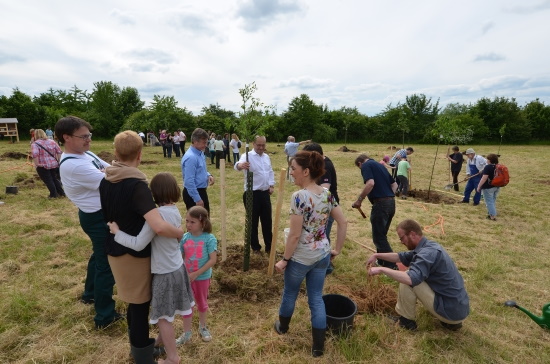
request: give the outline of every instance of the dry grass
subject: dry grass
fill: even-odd
[[[325,153],[334,161],[338,174],[341,203],[349,223],[348,240],[341,256],[335,260],[335,271],[327,278],[325,292],[345,294],[358,302],[359,310],[352,335],[345,337],[330,337],[325,354],[317,363],[351,362],[431,363],[436,362],[471,363],[550,363],[550,332],[542,329],[520,312],[503,306],[504,300],[511,299],[539,314],[541,306],[550,300],[549,289],[545,278],[549,268],[548,257],[550,225],[547,216],[550,199],[550,171],[544,168],[549,147],[543,146],[503,146],[500,160],[510,167],[512,183],[501,191],[498,201],[499,221],[487,221],[485,207],[450,203],[425,203],[418,199],[399,200],[389,240],[395,250],[402,250],[393,228],[403,218],[414,218],[427,228],[427,235],[445,246],[463,273],[471,300],[472,313],[458,333],[445,332],[423,309],[419,308],[419,332],[411,333],[396,329],[384,316],[395,299],[396,284],[384,278],[374,280],[366,277],[364,263],[370,252],[359,244],[371,246],[370,223],[350,206],[362,185],[359,170],[352,165],[358,153],[368,152],[377,160],[390,153],[385,145],[348,144],[356,153],[337,151],[342,145],[324,145]],[[48,201],[46,187],[33,176],[32,168],[19,158],[29,150],[28,143],[10,144],[3,140],[0,147],[0,227],[0,363],[130,363],[125,323],[118,323],[102,331],[93,330],[92,308],[76,302],[82,290],[90,243],[78,224],[76,208],[67,199]],[[259,258],[258,267],[245,274],[238,269],[237,247],[228,250],[237,263],[218,264],[215,268],[209,323],[214,339],[209,343],[200,342],[196,333],[191,344],[179,350],[185,363],[310,363],[309,311],[306,296],[300,295],[289,334],[278,336],[271,327],[277,312],[282,284],[281,276],[267,277],[267,257]],[[242,205],[243,175],[227,167],[226,197],[227,244],[241,246],[243,239],[244,209]],[[436,146],[420,145],[412,156],[412,190],[427,190]],[[142,169],[149,178],[161,171],[171,171],[180,181],[179,159],[164,160],[160,148],[145,148]],[[440,148],[432,186],[444,200],[459,201],[461,197],[442,189],[449,182],[447,164],[442,158],[447,148]],[[208,191],[212,202],[212,219],[216,236],[221,237],[220,180]],[[287,164],[282,149],[272,142],[268,147],[277,172]],[[289,198],[295,187],[286,183],[279,237],[283,236]],[[92,151],[112,153],[112,141],[93,141]],[[15,184],[19,186],[19,195],[4,195],[4,187]],[[496,152],[495,146],[472,146],[481,154]],[[223,291],[222,284],[227,281],[236,291]],[[125,311],[124,303],[117,301],[118,309]],[[181,321],[177,321],[177,332],[181,332]],[[220,174],[208,165],[215,177]],[[282,238],[277,248],[282,252]],[[184,213],[184,204],[177,204]],[[368,202],[363,210],[368,214]]]

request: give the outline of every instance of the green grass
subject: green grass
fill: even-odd
[[[439,226],[431,226],[426,235],[441,243],[453,257],[464,277],[471,302],[471,313],[462,330],[455,333],[446,331],[419,305],[418,310],[419,332],[411,333],[396,328],[382,315],[360,312],[355,319],[355,327],[348,337],[328,337],[325,356],[314,361],[320,363],[368,363],[381,362],[404,363],[550,363],[550,331],[543,330],[521,312],[503,306],[504,300],[513,299],[538,315],[543,304],[550,302],[550,290],[547,283],[550,224],[547,211],[550,204],[550,170],[544,168],[550,147],[544,145],[516,146],[503,145],[500,151],[501,161],[510,168],[511,184],[502,190],[497,202],[498,222],[487,221],[485,207],[459,204],[428,204],[412,199],[397,202],[397,210],[389,236],[391,244],[396,251],[404,250],[394,231],[396,224],[406,218],[414,218],[423,226],[430,226],[443,216],[444,235]],[[11,144],[0,141],[0,209],[0,363],[130,363],[126,323],[120,323],[100,332],[93,328],[93,308],[78,302],[92,245],[79,226],[76,208],[68,199],[48,200],[46,187],[38,180],[35,188],[24,187],[20,182],[33,177],[34,171],[25,161],[1,158],[7,151],[27,153],[28,143]],[[305,295],[300,295],[289,333],[283,336],[277,335],[272,328],[280,300],[279,292],[274,292],[266,301],[256,302],[220,293],[214,281],[210,299],[209,325],[214,338],[211,343],[203,343],[196,332],[197,318],[194,323],[194,338],[190,345],[178,349],[183,363],[310,363],[310,315]],[[338,175],[341,205],[349,222],[346,244],[342,253],[334,262],[336,271],[326,279],[325,292],[331,293],[343,286],[352,290],[369,289],[364,263],[371,253],[358,243],[372,247],[370,223],[350,207],[362,186],[361,174],[352,162],[359,153],[368,152],[377,160],[390,153],[383,144],[347,144],[356,154],[336,151],[342,145],[324,144],[325,152],[334,162]],[[242,204],[243,178],[241,173],[226,167],[226,209],[221,211],[219,171],[208,164],[209,171],[216,177],[216,183],[209,191],[215,235],[220,239],[222,216],[225,212],[227,245],[243,245],[244,208]],[[436,145],[413,145],[415,152],[412,157],[412,189],[428,189]],[[150,178],[160,171],[171,172],[181,182],[179,159],[164,159],[160,148],[145,147],[141,169]],[[440,147],[431,188],[441,191],[449,182],[448,167],[443,157],[447,149]],[[297,188],[285,182],[278,251],[282,251],[283,229],[288,226],[287,214],[290,195]],[[271,142],[268,147],[278,182],[279,170],[287,165],[282,146]],[[112,152],[112,141],[93,141],[93,152]],[[480,154],[495,152],[499,145],[473,145]],[[5,195],[4,188],[14,184],[20,185],[18,195]],[[382,277],[379,283],[397,289],[396,283]],[[176,332],[181,334],[182,322],[176,320]],[[125,311],[125,305],[117,299],[117,309]],[[275,211],[278,190],[272,198]],[[178,205],[183,216],[185,209],[180,201]],[[369,206],[367,201],[363,209],[368,216]],[[443,194],[458,201],[461,197]]]

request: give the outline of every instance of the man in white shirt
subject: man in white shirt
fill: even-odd
[[[90,238],[92,242],[92,252],[88,264],[84,292],[81,298],[81,302],[87,304],[93,304],[96,312],[94,319],[96,328],[101,329],[124,317],[115,311],[115,302],[112,297],[113,292],[114,280],[104,247],[106,237],[109,233],[109,229],[104,220],[99,193],[99,186],[104,177],[104,169],[110,165],[89,151],[92,135],[90,131],[92,129],[89,123],[75,116],[67,116],[59,120],[55,127],[56,138],[63,143],[65,151],[61,156],[60,163],[60,176],[66,195],[78,208],[79,221],[83,230]]]
[[[244,188],[246,192],[246,176],[248,171],[253,172],[253,199],[252,222],[251,247],[253,251],[259,253],[261,249],[258,236],[258,224],[261,220],[262,230],[262,234],[264,239],[265,251],[269,253],[271,249],[272,233],[272,210],[270,197],[274,190],[274,174],[269,156],[265,153],[266,145],[266,140],[265,136],[256,136],[253,143],[254,149],[248,153],[248,163],[246,159],[246,153],[241,156],[239,162],[235,164],[234,169],[239,171],[243,171],[244,177]],[[243,202],[246,208],[245,194],[243,194]]]
[[[181,151],[182,157],[185,153],[185,150],[186,136],[184,132],[179,129],[178,129],[180,144]]]

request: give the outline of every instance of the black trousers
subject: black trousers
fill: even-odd
[[[223,159],[224,159],[224,151],[220,151],[216,150],[216,169],[219,169],[220,167],[220,160]]]
[[[185,141],[180,141],[181,154],[184,155],[185,151]]]
[[[59,175],[59,168],[47,169],[43,167],[36,167],[36,171],[40,178],[44,182],[50,193],[49,197],[53,198],[63,196],[65,196],[60,180]]]
[[[182,194],[183,200],[186,206],[187,211],[188,210],[192,207],[197,205],[196,204],[192,197],[189,194],[186,188],[184,188]],[[204,203],[204,207],[208,212],[210,215],[209,201],[206,188],[197,188],[199,195]]]
[[[272,234],[272,209],[269,191],[263,191],[257,190],[253,192],[252,226],[251,229],[251,248],[255,251],[260,251],[261,247],[259,243],[258,230],[258,223],[261,222],[266,253],[271,250]],[[243,201],[246,209],[246,191],[243,195]]]
[[[455,191],[459,191],[458,181],[458,177],[460,173],[460,170],[456,171],[451,171],[451,172],[453,179],[454,189]]]

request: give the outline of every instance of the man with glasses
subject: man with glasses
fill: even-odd
[[[375,253],[367,261],[368,274],[372,276],[384,274],[400,283],[396,310],[399,316],[394,318],[401,327],[410,330],[416,330],[416,303],[418,299],[428,311],[439,320],[444,328],[454,331],[458,330],[462,327],[462,323],[469,314],[469,298],[464,286],[463,279],[452,259],[441,245],[424,237],[420,226],[416,221],[408,219],[401,222],[397,227],[397,234],[401,242],[409,251],[396,253]],[[400,262],[407,267],[408,271],[397,271],[383,267],[370,267],[378,258],[395,263]]]
[[[92,253],[88,261],[87,274],[81,302],[87,304],[93,304],[96,312],[94,319],[96,328],[101,329],[124,317],[115,311],[115,302],[112,297],[113,292],[114,280],[104,247],[105,239],[109,233],[109,229],[104,220],[100,201],[99,186],[104,177],[104,169],[110,165],[89,151],[92,136],[90,123],[74,116],[67,116],[59,120],[55,127],[55,136],[64,144],[64,151],[60,160],[60,176],[66,195],[78,208],[79,221],[83,230],[90,238],[92,242]]]

